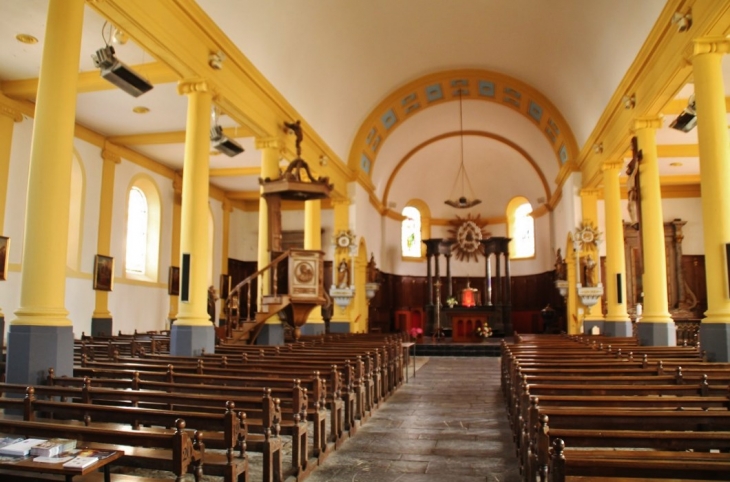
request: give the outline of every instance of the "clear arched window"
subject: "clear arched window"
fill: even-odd
[[[403,257],[420,258],[422,253],[421,246],[421,214],[419,210],[412,206],[406,206],[401,213],[404,217],[401,228],[401,249]]]
[[[512,238],[510,250],[511,259],[530,258],[535,256],[535,228],[534,219],[532,215],[533,208],[527,199],[523,197],[519,197],[514,199],[509,203],[507,211],[507,217],[509,221],[509,236]]]
[[[125,268],[128,273],[145,274],[147,255],[148,233],[148,226],[149,218],[147,198],[142,190],[136,186],[131,188],[129,194],[128,205],[126,259]]]
[[[125,277],[132,279],[150,282],[157,282],[159,277],[160,237],[161,229],[162,209],[159,190],[153,180],[145,175],[138,175],[131,184],[127,192],[128,199],[127,210],[127,227],[125,253]]]

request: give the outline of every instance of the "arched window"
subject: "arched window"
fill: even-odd
[[[161,222],[161,208],[160,195],[156,185],[152,179],[144,175],[140,175],[133,180],[128,191],[125,257],[125,277],[133,279],[154,282],[158,281]]]
[[[508,228],[509,236],[511,239],[510,246],[510,259],[517,259],[530,258],[535,256],[535,242],[534,219],[532,215],[533,208],[527,199],[523,197],[517,197],[511,200],[507,209]]]
[[[421,213],[416,207],[410,206],[406,206],[401,213],[404,217],[401,228],[401,244],[402,256],[408,258],[420,258],[422,254],[421,245]]]
[[[135,186],[129,191],[128,208],[127,231],[126,256],[126,271],[131,273],[144,274],[146,265],[147,247],[148,211],[148,205],[146,197],[143,191],[139,188]]]

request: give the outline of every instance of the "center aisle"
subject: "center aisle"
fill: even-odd
[[[464,358],[430,357],[427,363],[413,376],[388,399],[362,427],[307,478],[307,482],[516,482],[521,480],[516,456],[500,386],[499,357]]]

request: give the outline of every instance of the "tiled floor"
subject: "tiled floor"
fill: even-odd
[[[430,357],[413,378],[412,371],[408,382],[396,391],[358,431],[356,435],[347,441],[312,473],[306,482],[519,482],[520,478],[504,404],[499,385],[499,357],[464,358]]]

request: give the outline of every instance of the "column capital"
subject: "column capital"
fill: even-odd
[[[23,116],[21,112],[11,107],[6,105],[0,104],[0,115],[6,116],[11,118],[15,122],[20,122],[23,120]]]
[[[599,189],[595,188],[582,188],[579,193],[581,197],[582,198],[586,197],[593,196],[597,197],[600,191]]]
[[[121,156],[118,154],[106,148],[104,148],[101,152],[101,156],[103,160],[112,162],[115,164],[120,164],[121,162]]]
[[[224,198],[223,202],[222,203],[222,210],[229,213],[233,211],[233,206],[232,201],[228,198]]]
[[[624,163],[623,160],[608,160],[603,162],[601,166],[601,170],[604,172],[612,170],[616,170],[620,171],[623,167]]]
[[[186,95],[194,93],[201,93],[210,92],[210,89],[208,83],[205,79],[199,78],[192,78],[190,79],[183,79],[178,82],[178,94],[182,95]]]
[[[634,132],[645,129],[657,129],[661,128],[663,124],[662,119],[663,121],[663,116],[649,116],[647,117],[639,117],[635,119],[632,124],[631,129]]]
[[[714,53],[719,54],[726,54],[730,52],[730,40],[726,37],[717,36],[719,37],[710,37],[698,38],[693,40],[694,44],[693,55],[695,56]]]
[[[332,197],[331,200],[331,204],[334,206],[348,206],[352,203],[348,197]]]
[[[258,150],[268,149],[272,149],[281,150],[283,147],[283,143],[280,137],[267,137],[265,138],[256,138],[255,143],[255,148]]]
[[[178,172],[177,171],[174,175],[172,182],[174,192],[177,194],[181,194],[182,192],[182,188],[183,182],[182,175]]]

